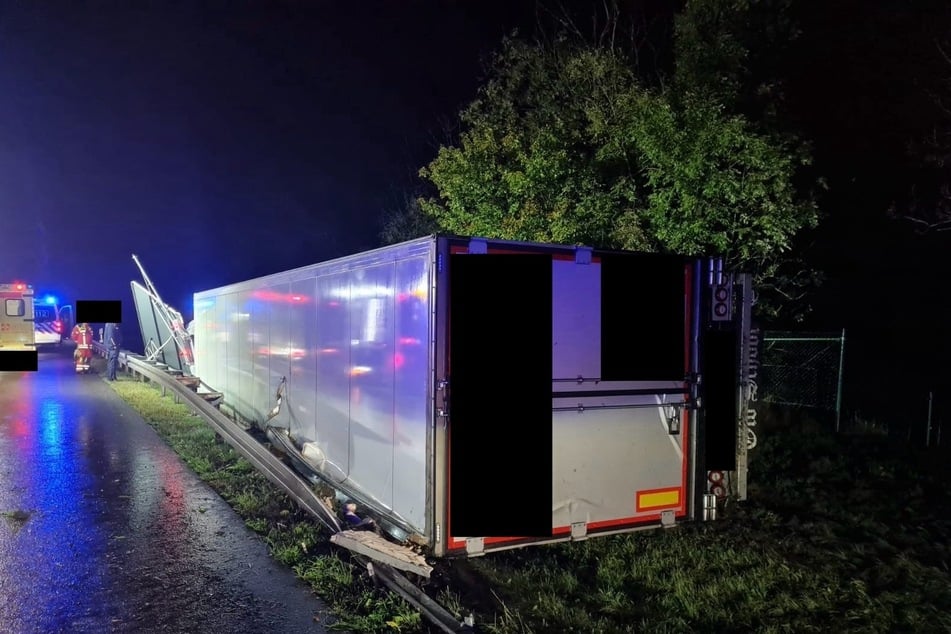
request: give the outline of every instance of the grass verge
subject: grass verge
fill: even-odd
[[[542,632],[951,632],[951,499],[946,492],[947,474],[923,466],[920,457],[880,436],[838,437],[816,433],[767,435],[751,456],[750,501],[728,507],[721,521],[503,552],[468,561],[441,562],[428,589],[445,607],[476,611],[482,630],[500,634]],[[359,632],[423,632],[428,628],[405,602],[376,588],[345,553],[331,547],[316,525],[197,417],[146,383],[124,379],[112,384],[114,390],[144,417],[195,472],[210,484],[269,545],[273,557],[293,569],[330,605],[338,620],[333,627]]]

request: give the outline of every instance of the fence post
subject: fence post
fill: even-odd
[[[780,331],[764,331],[761,340],[763,344],[760,367],[759,398],[764,402],[796,406],[819,407],[827,414],[832,413],[833,422],[826,418],[826,424],[833,423],[835,432],[840,432],[842,423],[844,382],[844,354],[845,328],[836,336],[831,333],[796,333]],[[839,355],[835,354],[835,343],[840,345]]]
[[[927,429],[926,432],[926,447],[930,447],[930,438],[932,430],[932,412],[933,392],[929,392],[928,405]]]
[[[845,346],[845,329],[843,327],[840,342],[840,349],[839,364],[838,379],[836,401],[836,432],[838,433],[840,429],[841,407],[843,384],[844,344]]]

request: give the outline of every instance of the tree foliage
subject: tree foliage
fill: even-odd
[[[691,0],[686,11],[675,18],[675,48],[677,92],[701,92],[730,111],[743,115],[753,122],[775,134],[785,127],[779,116],[786,100],[785,81],[781,68],[795,55],[794,47],[801,35],[798,23],[790,14],[795,0]]]
[[[679,17],[675,29],[676,70],[672,80],[650,87],[640,80],[630,57],[612,47],[563,38],[540,44],[507,37],[491,64],[489,78],[476,98],[461,114],[462,130],[457,143],[440,147],[436,158],[419,172],[435,193],[419,200],[419,209],[449,233],[697,255],[723,255],[731,265],[753,270],[763,287],[788,295],[795,283],[785,274],[794,237],[802,228],[816,226],[818,215],[812,196],[800,192],[794,184],[798,170],[808,163],[808,153],[794,141],[755,124],[736,111],[746,51],[724,26],[737,23],[753,2],[700,0]]]
[[[916,165],[915,182],[901,199],[893,201],[889,209],[889,214],[892,218],[908,221],[920,233],[951,231],[951,31],[941,41],[933,42],[933,48],[939,54],[944,66],[944,75],[934,88],[927,91],[934,104],[936,117],[932,117],[932,127],[930,132],[912,140],[908,145],[908,153]]]
[[[420,205],[421,197],[409,194],[405,196],[400,205],[388,211],[384,216],[382,229],[380,233],[380,238],[384,244],[392,244],[406,240],[438,232],[440,228],[435,218],[423,211]]]

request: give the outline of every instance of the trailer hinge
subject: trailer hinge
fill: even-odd
[[[576,522],[571,524],[571,536],[572,540],[582,540],[587,539],[587,522]]]
[[[436,411],[436,416],[440,418],[449,418],[449,394],[448,396],[449,383],[448,379],[443,379],[438,381],[436,386],[438,391],[443,393],[443,407],[438,408]]]
[[[675,406],[673,408],[673,414],[667,417],[668,431],[669,435],[679,435],[681,431],[681,416],[682,416],[680,408]]]
[[[588,247],[577,247],[575,253],[575,264],[587,265],[591,264],[592,260],[592,249]]]
[[[481,537],[477,538],[466,538],[466,551],[469,556],[478,556],[484,554],[484,538]]]
[[[717,498],[715,494],[709,493],[705,493],[703,496],[704,507],[703,512],[703,520],[706,521],[716,520],[717,516]]]
[[[449,392],[448,394],[449,383],[448,379],[442,379],[436,381],[435,387],[437,392],[442,393],[442,400],[441,407],[437,407],[436,412],[436,417],[447,418],[449,414]]]

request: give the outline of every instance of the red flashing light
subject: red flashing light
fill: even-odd
[[[19,283],[15,285],[15,289],[18,291],[20,291],[24,290],[25,286],[24,285]]]

